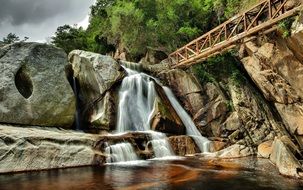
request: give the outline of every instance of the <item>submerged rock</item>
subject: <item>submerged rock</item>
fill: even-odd
[[[63,50],[54,47],[49,45],[36,43],[17,43],[0,48],[0,66],[1,70],[0,79],[0,122],[5,123],[28,125],[55,126],[68,128],[73,124],[75,111],[75,98],[71,87],[66,77],[65,68],[68,64],[66,55]]]
[[[83,133],[49,128],[48,129],[35,127],[17,127],[5,125],[0,125],[0,173],[25,171],[61,168],[92,165],[98,163],[104,163],[105,157],[97,152],[93,150],[94,145],[97,140],[97,136]]]
[[[81,106],[82,106],[86,113],[82,113],[82,117],[86,117],[89,123],[93,125],[94,128],[106,130],[110,130],[111,126],[113,126],[115,122],[111,116],[115,110],[111,108],[115,108],[114,102],[108,99],[113,98],[113,94],[107,94],[104,101],[101,101],[106,92],[109,91],[113,93],[113,87],[117,82],[121,81],[125,74],[124,70],[122,68],[112,57],[108,56],[104,56],[99,54],[78,50],[73,50],[69,55],[69,61],[72,66],[73,73],[73,77],[77,80],[80,102]]]

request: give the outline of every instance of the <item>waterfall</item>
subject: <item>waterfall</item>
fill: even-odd
[[[157,94],[155,87],[155,79],[148,75],[144,73],[140,72],[140,65],[128,63],[125,68],[127,75],[122,82],[122,84],[119,93],[119,102],[118,111],[117,132],[122,133],[130,131],[139,131],[149,133],[151,137],[151,141],[155,155],[158,158],[162,157],[173,156],[174,154],[168,142],[165,134],[160,133],[151,131],[150,122],[152,118],[154,110],[154,104]]]
[[[210,141],[206,138],[202,136],[196,127],[194,123],[189,115],[183,108],[178,101],[171,90],[167,87],[163,87],[165,93],[172,105],[178,114],[179,116],[186,128],[186,134],[192,137],[199,148],[201,152],[208,152],[209,150],[209,145]]]
[[[81,109],[79,103],[80,105],[79,93],[77,85],[77,80],[74,76],[73,78],[73,89],[76,99],[76,107],[75,122],[75,126],[76,130],[81,130],[81,123],[80,119],[81,117]]]
[[[165,134],[158,132],[151,131],[150,133],[152,137],[152,138],[151,142],[156,156],[158,158],[164,157],[168,157],[174,155],[174,153],[170,145],[166,139],[167,138]]]
[[[131,144],[129,143],[120,143],[115,145],[107,146],[105,149],[105,153],[108,155],[110,155],[110,157],[108,157],[106,161],[107,163],[120,162],[125,162],[129,161],[138,160],[138,158]]]
[[[156,79],[144,73],[140,72],[140,64],[126,63],[124,67],[128,75],[123,79],[119,93],[119,99],[117,123],[117,127],[116,132],[120,134],[131,131],[142,132],[149,134],[151,139],[150,142],[153,148],[156,158],[161,158],[175,155],[169,143],[165,134],[158,132],[151,131],[150,121],[151,121],[154,113],[155,101],[158,95],[157,94],[155,86],[155,82],[159,83]],[[178,102],[170,89],[166,87],[162,87],[166,95],[182,121],[186,128],[187,134],[192,137],[201,151],[202,152],[207,152],[208,150],[209,141],[201,135],[191,118]],[[137,160],[138,158],[130,143],[121,143],[119,144],[113,145],[106,147],[106,153],[112,156],[106,161],[111,162],[121,162]]]

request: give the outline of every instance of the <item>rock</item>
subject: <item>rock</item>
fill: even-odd
[[[94,145],[98,138],[97,136],[83,133],[49,128],[48,129],[35,127],[17,127],[6,125],[0,125],[0,153],[1,157],[0,162],[0,173],[39,170],[59,168],[73,167],[93,165],[97,163],[104,163],[104,156],[94,150]]]
[[[186,155],[199,153],[200,151],[199,149],[192,138],[188,136],[170,136],[168,140],[172,148],[176,155],[180,156],[184,156]]]
[[[207,83],[204,87],[206,94],[204,94],[204,98],[205,104],[200,105],[201,109],[195,114],[193,118],[195,122],[200,128],[202,132],[206,130],[205,128],[210,128],[208,134],[208,136],[212,136],[219,137],[222,135],[222,124],[224,119],[228,112],[227,102],[223,94],[223,93],[218,86],[212,83]]]
[[[201,86],[196,78],[192,75],[182,70],[176,69],[172,69],[174,70],[164,71],[158,75],[159,78],[168,83],[168,84],[175,94],[181,101],[185,107],[185,109],[191,113],[193,115],[194,115],[201,109],[201,105],[204,105],[203,98],[201,94],[202,90]]]
[[[266,141],[262,143],[258,146],[258,155],[259,155],[264,158],[269,158],[272,152],[272,145],[273,141]]]
[[[288,47],[294,54],[297,59],[302,63],[303,61],[303,51],[297,51],[302,49],[303,43],[303,16],[301,15],[298,20],[294,22],[291,29],[291,33],[292,35],[288,38],[285,39],[286,42]]]
[[[239,129],[241,129],[239,128],[243,125],[242,124],[237,112],[233,112],[226,120],[224,124],[226,130],[231,131],[235,131]]]
[[[115,129],[116,119],[116,100],[114,97],[116,92],[110,91],[105,94],[104,98],[100,101],[100,103],[95,104],[92,109],[92,113],[89,119],[90,122],[91,120],[91,128],[94,128],[108,131],[111,130]]]
[[[289,132],[294,135],[303,135],[303,104],[283,105],[285,104],[275,104],[275,105],[283,120]]]
[[[146,65],[150,65],[159,64],[160,62],[168,57],[166,53],[164,51],[152,49],[149,48],[147,51],[146,56],[141,59],[139,63]]]
[[[267,68],[268,66],[263,64],[258,58],[254,57],[250,57],[242,59],[243,64],[245,68],[251,77],[258,86],[263,93],[265,97],[267,100],[279,103],[288,104],[294,103],[299,101],[299,98],[295,90],[290,86],[286,80],[276,73],[272,71],[273,70]]]
[[[235,120],[236,123],[240,123],[239,128],[235,131],[226,131],[229,136],[230,140],[235,143],[243,140],[247,147],[256,147],[264,141],[273,140],[275,136],[281,135],[285,131],[282,127],[274,117],[269,106],[265,100],[265,99],[255,93],[253,88],[247,84],[239,86],[229,83],[229,91],[233,108],[236,115],[232,116]],[[227,119],[230,123],[231,118]],[[236,120],[238,116],[239,121]],[[225,122],[225,126],[228,124]]]
[[[153,65],[142,65],[144,71],[148,73],[152,73],[156,75],[159,73],[163,72],[164,71],[168,71],[170,68],[170,64],[168,60],[166,59],[167,60],[163,60],[161,63]]]
[[[270,159],[277,167],[280,173],[283,175],[294,177],[300,177],[299,172],[303,171],[302,170],[302,166],[299,162],[295,157],[291,149],[294,149],[293,145],[291,141],[291,140],[284,136],[280,138],[275,138],[275,139],[272,145],[272,153],[270,157]]]
[[[210,148],[210,152],[216,152],[221,150],[227,147],[228,143],[227,142],[217,141],[211,141],[209,146]]]
[[[234,158],[238,158],[250,156],[254,154],[253,150],[250,148],[243,145],[235,144],[233,145],[228,147],[224,149],[217,152],[207,154],[206,157],[210,157],[223,158],[227,159]]]
[[[161,87],[156,84],[156,89],[157,93],[159,96],[155,98],[154,108],[151,121],[151,129],[157,131],[164,133],[167,133],[177,135],[183,135],[187,132],[184,125],[177,113],[172,106],[169,100]]]
[[[117,82],[121,81],[125,74],[124,70],[122,68],[112,57],[108,56],[104,56],[99,54],[77,50],[73,50],[69,55],[69,60],[72,66],[73,70],[73,77],[75,77],[79,85],[79,96],[82,106],[85,110],[90,109],[90,112],[82,113],[84,117],[89,119],[89,123],[93,123],[94,128],[104,129],[109,130],[110,128],[108,121],[108,119],[113,113],[107,111],[112,110],[114,106],[108,102],[114,102],[109,100],[108,94],[104,101],[95,101],[102,99],[102,95],[112,88]],[[108,114],[110,115],[103,115]]]
[[[297,39],[296,36],[300,36],[300,31],[297,31],[291,39],[286,40],[278,36],[275,37],[276,44],[266,43],[259,46],[257,51],[249,57],[243,59],[243,64],[248,73],[262,92],[266,99],[274,104],[275,108],[281,117],[288,131],[292,136],[296,136],[296,139],[301,139],[298,135],[302,135],[303,131],[303,105],[302,101],[303,95],[303,67],[300,56],[301,48],[296,45],[301,43],[301,39]]]
[[[0,48],[0,68],[1,72],[0,79],[0,122],[5,123],[28,125],[51,126],[70,128],[74,122],[75,108],[75,99],[74,94],[65,74],[65,68],[68,64],[66,55],[63,50],[54,47],[46,44],[32,43],[17,43]]]

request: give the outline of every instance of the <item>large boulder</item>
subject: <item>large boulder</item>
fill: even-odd
[[[272,152],[270,156],[270,160],[276,165],[280,173],[287,176],[296,177],[303,177],[302,173],[303,169],[301,164],[294,155],[294,151],[297,150],[295,146],[288,137],[284,136],[280,138],[275,138],[275,139],[272,145]]]
[[[73,124],[75,112],[75,101],[74,94],[65,74],[65,68],[68,64],[66,55],[63,50],[54,47],[46,44],[32,43],[16,43],[0,49],[0,68],[1,72],[0,79],[0,122],[5,123],[32,125],[46,126],[69,127]]]
[[[110,130],[110,126],[114,126],[113,122],[116,121],[111,120],[115,107],[114,103],[117,102],[109,99],[114,98],[114,90],[113,86],[118,82],[125,76],[125,72],[118,62],[115,61],[112,57],[108,56],[104,56],[99,54],[78,50],[73,50],[69,55],[69,61],[72,66],[73,76],[77,82],[78,96],[80,100],[79,104],[81,105],[83,113],[82,112],[82,117],[84,117],[88,120],[89,124],[93,124],[94,128],[106,130]],[[105,100],[102,99],[105,95]],[[111,94],[106,94],[108,92]]]
[[[93,165],[97,163],[102,163],[105,161],[105,157],[93,148],[99,138],[95,135],[92,135],[79,132],[60,130],[52,128],[24,127],[17,127],[5,125],[0,125],[0,153],[1,157],[0,162],[0,173],[39,170],[72,167]]]

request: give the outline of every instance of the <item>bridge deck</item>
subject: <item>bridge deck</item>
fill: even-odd
[[[255,35],[261,32],[264,33],[270,32],[276,29],[276,24],[280,21],[299,13],[301,6],[291,6],[288,4],[289,0],[266,0],[261,2],[242,14],[238,14],[212,30],[191,42],[169,55],[170,60],[173,68],[182,67],[188,67],[194,64],[198,63],[227,49],[234,48],[236,44],[243,43],[245,38]]]

